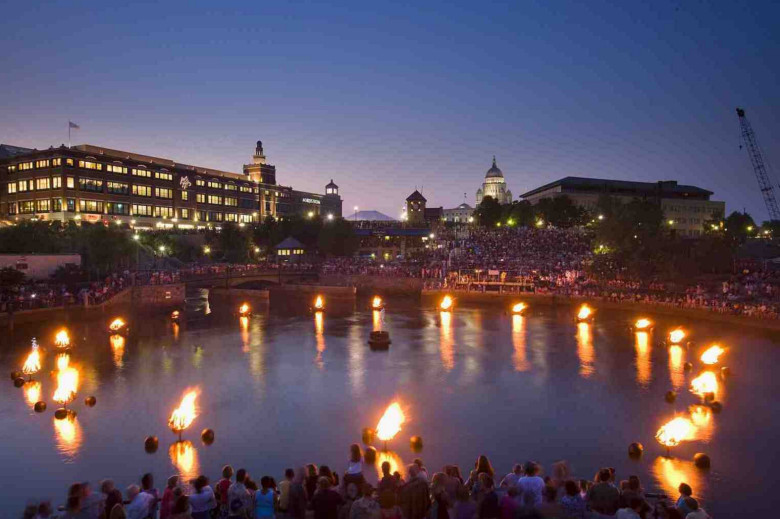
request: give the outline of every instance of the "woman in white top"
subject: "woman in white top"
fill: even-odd
[[[350,457],[346,471],[343,479],[344,489],[351,483],[354,483],[358,489],[362,489],[365,480],[363,474],[363,458],[361,449],[358,444],[352,444],[350,447]]]
[[[193,519],[209,519],[211,516],[211,510],[217,507],[217,503],[213,489],[208,485],[208,480],[205,476],[201,475],[193,482],[194,491],[189,497],[189,501],[191,508],[191,515]]]

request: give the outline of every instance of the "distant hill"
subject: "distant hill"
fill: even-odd
[[[359,211],[343,218],[347,220],[352,221],[396,221],[396,220],[387,215],[377,211],[370,210],[366,211]]]

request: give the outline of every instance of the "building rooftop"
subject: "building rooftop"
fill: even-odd
[[[275,250],[284,249],[305,249],[305,246],[298,240],[291,236],[286,238],[281,242],[275,246]]]
[[[405,200],[410,201],[418,201],[425,202],[428,200],[417,190],[416,190]]]
[[[28,153],[35,151],[35,150],[28,148],[5,144],[0,143],[0,159],[7,158]]]
[[[586,192],[629,195],[633,194],[638,197],[651,195],[656,196],[664,196],[683,197],[687,196],[702,197],[710,197],[713,192],[694,186],[680,185],[674,180],[651,182],[644,182],[604,179],[577,177],[565,177],[524,193],[521,197],[526,198],[560,187],[562,193],[571,192]]]

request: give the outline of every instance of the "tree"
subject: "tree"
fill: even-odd
[[[359,239],[355,233],[351,224],[342,218],[324,224],[319,235],[318,242],[319,250],[326,254],[336,256],[353,256],[358,249],[359,245]]]
[[[224,259],[228,262],[233,263],[245,263],[248,261],[250,248],[252,244],[249,233],[234,223],[227,223],[222,226],[218,236],[218,241],[219,247]]]
[[[737,243],[744,243],[746,239],[757,234],[758,228],[753,219],[747,212],[742,213],[734,211],[724,220],[724,231],[731,240]]]
[[[529,201],[514,201],[510,204],[503,206],[504,212],[504,220],[508,222],[511,220],[514,225],[526,227],[534,225],[536,220],[534,207]]]
[[[3,288],[15,287],[22,284],[25,279],[25,275],[23,272],[12,267],[5,267],[0,270],[0,286],[5,287]]]
[[[496,199],[489,196],[485,196],[482,201],[477,207],[474,212],[474,216],[478,224],[484,227],[493,227],[502,220],[503,213],[503,209]]]
[[[584,224],[587,218],[586,211],[574,203],[571,198],[565,195],[542,199],[535,205],[535,211],[538,218],[556,227],[566,228]]]

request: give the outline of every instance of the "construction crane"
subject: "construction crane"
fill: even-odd
[[[745,114],[745,110],[737,107],[736,111],[740,122],[741,136],[748,151],[755,174],[769,214],[770,220],[775,221],[780,221],[780,211],[772,182],[754,132]]]

